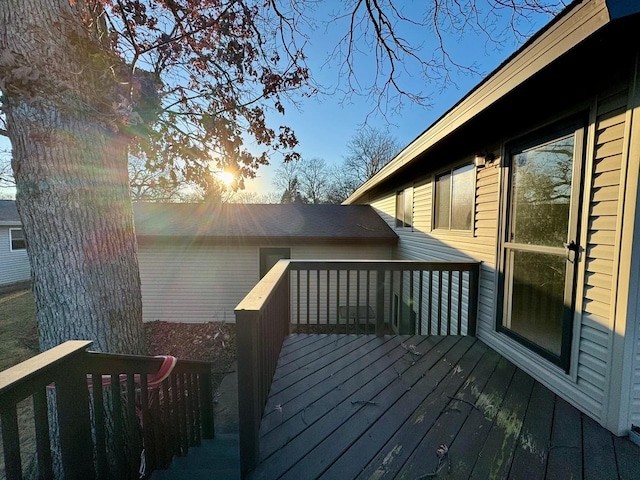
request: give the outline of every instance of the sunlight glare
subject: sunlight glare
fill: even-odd
[[[234,175],[232,173],[224,171],[220,171],[222,172],[217,172],[216,175],[226,186],[228,186],[232,185],[235,179]]]

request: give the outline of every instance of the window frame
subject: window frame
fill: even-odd
[[[10,251],[13,252],[22,251],[26,250],[26,239],[24,235],[24,230],[21,228],[9,228],[9,243]],[[21,232],[21,238],[18,239],[14,239],[14,232],[17,231]],[[14,242],[21,242],[23,246],[21,247],[14,247]]]
[[[414,216],[413,206],[414,196],[414,188],[413,185],[397,191],[396,190],[395,201],[395,228],[413,228]],[[407,223],[407,214],[408,210],[407,207],[411,207],[409,211],[410,215],[409,221]],[[402,199],[402,209],[399,208],[399,199]]]
[[[448,233],[456,235],[474,235],[475,229],[475,217],[476,195],[475,193],[477,184],[477,169],[472,161],[467,161],[455,165],[447,169],[438,172],[433,175],[432,184],[432,213],[431,218],[432,226],[431,230],[435,232],[444,233]],[[453,190],[454,178],[454,173],[459,170],[470,167],[470,172],[473,172],[473,178],[471,188],[473,194],[470,207],[471,213],[470,225],[469,229],[457,229],[451,228],[452,222],[454,188]],[[448,210],[449,216],[447,227],[437,226],[438,217],[437,186],[439,178],[449,175]]]
[[[582,225],[582,214],[589,209],[589,200],[584,194],[585,171],[588,161],[587,145],[588,122],[581,113],[563,120],[553,122],[527,132],[505,143],[503,147],[504,157],[503,170],[501,174],[502,191],[500,196],[501,222],[499,233],[499,252],[497,298],[502,300],[497,302],[495,322],[495,331],[503,334],[563,371],[567,375],[577,376],[577,354],[579,333],[575,329],[574,323],[580,300],[577,296],[580,282],[578,268],[587,268],[577,266],[578,258],[568,262],[566,274],[564,297],[572,299],[562,320],[561,343],[561,354],[555,354],[526,337],[520,335],[505,324],[508,305],[504,300],[508,288],[506,284],[512,267],[508,260],[507,250],[510,245],[523,245],[509,242],[509,229],[512,225],[513,206],[512,161],[515,154],[536,146],[552,142],[566,136],[571,135],[575,138],[574,146],[571,200],[568,225],[568,236],[575,238],[575,242],[580,245],[581,235],[588,226]]]

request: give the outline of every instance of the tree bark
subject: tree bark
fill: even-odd
[[[12,163],[17,189],[16,199],[27,242],[27,249],[31,263],[41,349],[48,349],[68,339],[90,339],[97,350],[121,353],[144,353],[140,284],[132,208],[128,184],[126,140],[118,134],[112,105],[119,100],[108,98],[117,86],[111,68],[109,56],[101,57],[98,38],[81,16],[89,11],[82,0],[1,0],[0,12],[0,85],[13,157]]]

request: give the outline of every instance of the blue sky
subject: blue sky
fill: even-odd
[[[414,92],[421,91],[429,95],[432,103],[428,108],[406,101],[400,113],[383,115],[374,112],[375,102],[371,99],[355,96],[345,105],[340,104],[343,98],[340,94],[326,95],[305,99],[300,111],[290,106],[284,116],[273,119],[293,127],[300,143],[297,150],[304,158],[319,157],[331,165],[340,164],[348,152],[346,147],[350,139],[362,126],[365,120],[369,126],[388,130],[402,146],[407,145],[461,98],[523,43],[524,38],[516,39],[514,35],[508,36],[500,47],[487,43],[485,38],[467,32],[462,35],[451,35],[446,38],[449,52],[458,63],[465,65],[475,64],[482,75],[453,75],[454,84],[443,90],[439,83],[426,83],[416,65],[408,64],[402,75],[403,84]],[[335,62],[327,64],[327,59],[344,30],[344,23],[326,27],[325,19],[335,12],[336,2],[328,0],[317,12],[317,29],[310,36],[306,50],[309,64],[316,79],[328,89],[343,87],[338,78],[339,64]],[[257,173],[257,178],[246,182],[247,190],[262,193],[273,191],[272,178],[281,161],[275,157],[270,166],[261,168]],[[401,30],[401,34],[413,44],[422,45],[424,55],[429,56],[434,48],[428,43],[433,36],[429,29],[414,27]],[[401,1],[397,4],[402,6],[404,14],[412,18],[421,19],[424,14],[424,1]],[[373,74],[373,54],[364,53],[357,58],[357,66],[363,82]],[[520,30],[532,35],[552,18],[547,15],[537,15],[533,21],[521,24]]]

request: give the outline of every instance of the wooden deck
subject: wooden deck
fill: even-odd
[[[251,474],[251,479],[437,478],[590,479],[640,478],[640,450],[627,439],[617,438],[473,337],[443,336],[424,337],[355,335],[299,335],[289,335],[284,344],[261,426],[261,462]],[[448,454],[437,456],[440,445],[448,446]]]

